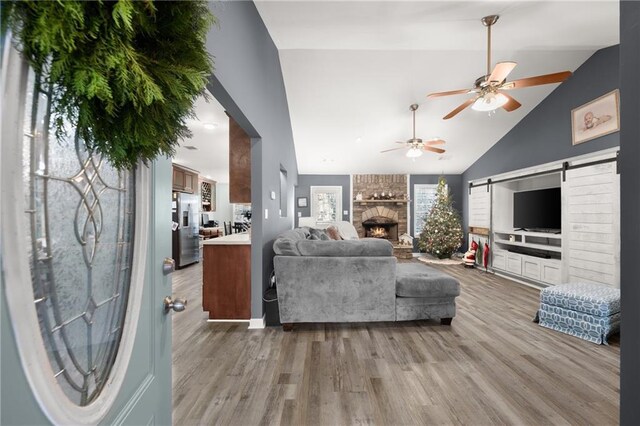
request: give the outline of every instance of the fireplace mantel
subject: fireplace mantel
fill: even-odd
[[[401,199],[395,200],[377,200],[373,199],[375,200],[353,200],[354,204],[368,204],[389,203],[394,203],[399,205],[402,204],[406,204],[410,202],[412,200],[403,200],[405,199],[399,200]]]

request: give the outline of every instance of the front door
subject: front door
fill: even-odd
[[[55,88],[49,88],[27,66],[16,51],[5,44],[2,61],[2,119],[0,155],[1,218],[0,257],[2,290],[0,294],[1,360],[1,424],[171,424],[171,312],[165,311],[164,298],[171,295],[170,275],[163,273],[164,259],[170,257],[171,193],[171,165],[169,159],[161,159],[147,166],[141,165],[134,171],[117,171],[95,153],[89,152],[71,128],[66,139],[60,142],[50,133],[49,100]]]

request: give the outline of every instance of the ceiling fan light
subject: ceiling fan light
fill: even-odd
[[[419,157],[423,155],[423,151],[421,149],[414,147],[412,147],[407,151],[406,156],[409,158],[415,158]]]
[[[492,111],[497,109],[503,106],[508,102],[508,98],[501,93],[488,93],[483,96],[479,97],[474,103],[471,108],[477,111]]]

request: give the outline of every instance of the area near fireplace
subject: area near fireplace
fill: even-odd
[[[354,199],[353,210],[353,224],[361,238],[368,237],[389,239],[393,244],[397,243],[399,236],[408,232],[407,219],[408,188],[406,175],[353,175],[353,196],[362,195],[362,200]],[[380,198],[384,192],[384,199],[371,199],[375,193]]]

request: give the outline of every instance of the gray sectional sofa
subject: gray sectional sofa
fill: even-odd
[[[355,240],[328,240],[310,239],[313,231],[309,228],[303,227],[284,232],[274,241],[274,267],[276,276],[280,319],[286,331],[293,323],[314,322],[359,322],[440,319],[443,324],[450,324],[455,314],[455,298],[459,293],[459,283],[452,277],[428,266],[414,263],[397,264],[391,243],[386,240],[371,238]]]

